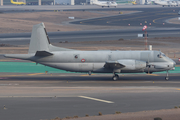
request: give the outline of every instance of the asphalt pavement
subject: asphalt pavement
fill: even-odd
[[[170,74],[170,81],[165,81],[164,78],[165,74],[141,75],[132,74],[128,75],[121,76],[118,81],[114,81],[110,80],[112,75],[97,74],[95,75],[89,76],[85,74],[51,74],[31,74],[13,74],[9,75],[8,73],[1,74],[0,86],[0,114],[1,112],[0,119],[12,120],[38,120],[51,119],[57,117],[63,118],[69,116],[76,116],[82,117],[86,115],[90,115],[92,116],[96,115],[100,112],[103,114],[113,114],[117,111],[124,112],[133,112],[150,110],[169,109],[173,108],[180,105],[179,98],[180,100],[179,76],[180,74]]]
[[[140,28],[129,30],[104,30],[86,31],[80,31],[62,32],[49,32],[48,34],[51,43],[57,43],[65,41],[71,42],[86,41],[94,41],[113,40],[119,40],[120,38],[127,39],[134,39],[138,38],[138,34],[143,34],[142,27]],[[21,45],[25,45],[29,44],[31,33],[11,33],[7,34],[0,34],[0,41],[2,44]],[[149,38],[160,37],[180,37],[180,28],[156,28],[150,28],[147,30],[148,36]]]
[[[167,20],[171,18],[176,18],[180,16],[178,14],[179,8],[169,7],[171,8],[131,8],[121,9],[120,11],[124,10],[127,11],[139,11],[139,12],[131,14],[119,14],[121,15],[107,17],[90,19],[86,20],[78,20],[80,21],[70,22],[73,24],[90,25],[94,25],[119,26],[140,26],[140,24],[145,25],[157,27],[174,27],[179,28],[180,26],[180,24],[172,24],[166,23],[166,19]]]
[[[106,17],[91,19],[83,20],[79,21],[71,22],[71,24],[88,25],[93,25],[114,26],[124,26],[123,30],[122,28],[114,30],[100,30],[82,31],[58,32],[50,32],[48,33],[50,40],[52,43],[56,43],[64,41],[72,42],[83,41],[93,41],[112,40],[117,40],[121,38],[126,39],[133,39],[138,37],[138,34],[142,34],[144,33],[142,30],[143,25],[147,25],[148,27],[147,31],[148,33],[148,37],[152,38],[155,37],[179,37],[180,24],[170,24],[166,22],[168,19],[172,18],[179,17],[177,13],[180,9],[177,7],[164,8],[158,7],[152,8],[154,7],[148,8],[118,8],[116,9],[128,11],[142,11],[137,13],[131,14],[129,14]],[[4,44],[9,44],[20,45],[29,44],[31,33],[11,33],[7,34],[0,34],[0,42]],[[65,9],[68,10],[84,10],[82,9]],[[110,9],[103,9],[106,10],[112,10]],[[85,9],[88,10],[93,10],[91,9]],[[133,26],[132,28],[130,27]]]

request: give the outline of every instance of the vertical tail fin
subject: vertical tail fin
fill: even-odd
[[[31,57],[36,56],[50,56],[54,54],[50,52],[59,51],[76,51],[76,50],[64,48],[58,47],[56,47],[50,44],[49,38],[46,31],[44,24],[45,23],[41,23],[41,24],[34,25],[32,31],[30,43],[29,48],[28,54],[6,54],[4,55],[5,57],[14,58],[29,60],[31,60]]]
[[[45,51],[49,52],[49,47],[50,43],[49,38],[46,31],[44,24],[45,23],[39,23],[41,24],[34,25],[32,30],[30,43],[29,48],[29,52],[28,50],[29,55],[31,53],[36,53],[38,51]]]
[[[39,23],[41,24],[34,25],[32,30],[30,43],[29,48],[28,54],[35,53],[38,51],[44,51],[48,52],[59,51],[75,51],[72,49],[63,48],[59,47],[56,47],[50,44],[50,41],[46,31],[44,23]]]

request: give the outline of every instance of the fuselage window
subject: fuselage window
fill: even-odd
[[[166,57],[165,53],[164,55],[163,53],[162,56]]]
[[[78,55],[75,55],[74,58],[77,59],[78,57]]]

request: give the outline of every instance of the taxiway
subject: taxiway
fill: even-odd
[[[94,41],[113,40],[117,40],[121,38],[126,39],[133,39],[138,38],[138,34],[142,34],[145,32],[142,32],[142,28],[138,28],[130,30],[106,30],[88,31],[80,31],[62,32],[49,32],[48,35],[50,39],[51,43],[58,43],[64,41],[72,42],[83,41]],[[25,45],[29,44],[31,33],[12,33],[8,34],[0,34],[0,42],[4,44],[19,45]],[[148,28],[148,34],[150,38],[157,37],[169,37],[171,36],[176,37],[180,37],[180,29],[178,28],[165,28],[167,29],[161,28]]]
[[[170,109],[174,107],[179,105],[180,93],[180,82],[179,80],[180,74],[170,74],[170,81],[165,81],[164,78],[165,74],[140,75],[134,74],[125,75],[121,76],[118,81],[110,81],[112,74],[97,74],[90,76],[83,74],[28,74],[11,74],[1,73],[0,88],[0,112],[1,113],[0,119],[16,119],[14,120],[25,119],[29,120],[36,119],[49,119],[54,118],[58,116],[62,118],[69,116],[75,116],[75,115],[83,117],[87,114],[92,116],[94,115],[98,115],[98,112],[102,112],[102,114],[113,114],[117,111],[126,112],[132,112],[148,110]],[[6,109],[3,109],[5,104]]]
[[[63,24],[74,24],[82,26],[84,25],[88,25],[93,26],[91,25],[114,26],[120,26],[120,28],[104,30],[94,30],[80,31],[60,32],[62,31],[56,32],[50,32],[48,33],[50,40],[52,43],[56,43],[64,41],[72,42],[81,41],[92,41],[113,40],[117,40],[121,38],[126,39],[138,38],[138,34],[142,34],[144,33],[142,30],[143,25],[148,25],[147,33],[148,31],[148,37],[152,38],[155,37],[179,37],[180,24],[172,24],[168,23],[168,19],[172,18],[179,17],[177,13],[179,9],[180,8],[162,8],[158,7],[156,8],[118,8],[119,10],[142,11],[137,13],[131,14],[120,15],[107,17],[97,18],[82,20],[78,20],[78,21],[62,23]],[[10,33],[8,34],[0,34],[0,42],[4,44],[10,44],[21,45],[28,44],[29,42],[31,33]],[[90,11],[92,9],[86,9]],[[84,10],[82,9],[77,9],[80,10]],[[104,9],[107,10],[111,10],[109,9]],[[72,9],[68,9],[66,10],[70,10]]]

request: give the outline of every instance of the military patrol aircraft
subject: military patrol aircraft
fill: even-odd
[[[118,73],[141,73],[145,72],[150,74],[154,72],[167,71],[167,75],[164,79],[168,80],[168,71],[174,69],[176,64],[175,62],[166,56],[160,51],[82,51],[57,47],[56,47],[51,44],[50,43],[45,27],[43,23],[42,23],[33,26],[29,48],[28,54],[5,54],[5,57],[22,59],[27,60],[29,60],[47,66],[68,71],[77,72],[88,72],[91,76],[91,72],[96,73],[113,73],[113,75],[112,79],[114,80],[118,80],[119,76],[118,77]]]
[[[104,1],[92,0],[91,3],[95,5],[100,6],[103,8],[104,7],[115,7],[116,8],[117,7],[117,3],[113,1]]]

